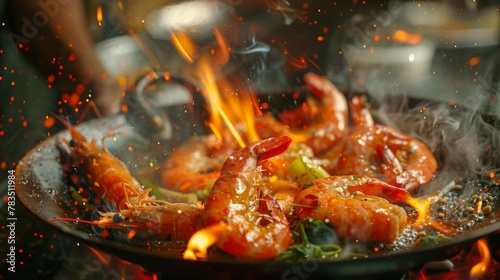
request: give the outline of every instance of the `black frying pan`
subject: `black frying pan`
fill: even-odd
[[[345,259],[291,263],[272,261],[258,261],[236,260],[223,254],[215,254],[207,260],[197,261],[183,260],[180,254],[183,250],[177,247],[159,249],[149,249],[143,246],[105,239],[98,236],[91,226],[79,223],[57,222],[49,222],[52,218],[69,217],[76,211],[61,164],[61,154],[58,146],[62,138],[70,139],[69,131],[63,131],[44,141],[33,149],[19,162],[16,172],[16,189],[18,198],[24,206],[39,219],[76,240],[143,266],[150,271],[168,276],[180,272],[186,277],[196,277],[210,278],[211,275],[228,278],[248,275],[248,279],[262,276],[286,279],[302,279],[306,276],[349,277],[358,277],[362,278],[379,274],[398,273],[421,265],[429,261],[440,260],[450,257],[472,244],[476,240],[500,229],[500,209],[495,207],[492,214],[484,221],[454,237],[451,241],[423,248],[397,251],[387,254],[377,254],[363,259]],[[201,120],[207,115],[199,101],[198,88],[189,78],[169,73],[157,72],[149,75],[140,81],[128,101],[130,114],[113,116],[102,120],[94,120],[74,126],[87,138],[101,141],[106,133],[113,129],[116,133],[115,139],[105,138],[104,142],[111,153],[123,160],[134,174],[154,174],[156,166],[165,160],[172,148],[195,133],[204,133]],[[154,104],[154,96],[146,97],[148,91],[155,92],[155,88],[164,81],[184,86],[194,95],[195,105],[179,104],[161,109]],[[193,131],[192,126],[196,123],[199,131]],[[128,150],[129,145],[134,147],[133,152]],[[411,104],[414,100],[404,99]],[[172,127],[181,128],[171,131]],[[158,117],[161,121],[155,121]]]

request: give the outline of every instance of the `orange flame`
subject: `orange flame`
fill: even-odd
[[[96,20],[97,19],[99,26],[102,24],[103,17],[102,8],[103,7],[99,6],[97,8]]]
[[[175,33],[171,33],[171,39],[174,46],[185,61],[189,63],[193,63],[195,58],[195,54],[197,53],[197,47],[196,45],[186,33],[182,32],[179,32]]]
[[[479,240],[476,244],[477,248],[477,250],[481,258],[480,262],[473,266],[470,272],[470,279],[477,279],[482,277],[485,273],[491,260],[491,257],[486,240],[484,238]]]
[[[208,125],[216,135],[221,135],[224,130],[228,129],[241,147],[246,146],[246,142],[240,131],[236,127],[237,124],[244,124],[246,129],[247,137],[246,141],[255,141],[259,140],[258,134],[255,130],[253,121],[255,116],[252,99],[253,92],[248,88],[241,88],[237,90],[228,80],[218,73],[213,68],[210,60],[206,58],[200,59],[199,74],[200,80],[203,84],[205,89],[205,98],[208,104],[210,113],[210,120]]]
[[[230,229],[229,225],[223,224],[217,224],[210,226],[206,227],[196,232],[190,239],[187,245],[187,248],[183,254],[183,258],[191,260],[206,259],[207,257],[207,249],[214,244],[219,240],[222,233]]]
[[[406,203],[412,207],[417,211],[417,218],[414,224],[415,228],[425,224],[432,227],[441,233],[449,236],[455,234],[456,230],[448,226],[442,224],[432,219],[430,213],[430,207],[435,198],[436,197],[432,196],[426,199],[419,199],[411,197],[406,200]]]
[[[121,259],[117,257],[107,254],[90,247],[87,247],[107,268],[118,273],[122,280],[128,276],[133,275],[134,279],[143,280],[154,280],[158,279],[158,275],[150,273],[140,266]]]

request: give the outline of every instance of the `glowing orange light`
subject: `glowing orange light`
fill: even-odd
[[[324,37],[323,36],[319,36],[318,35],[317,40],[320,42],[324,41]]]
[[[103,230],[101,234],[101,236],[105,239],[110,236],[110,234],[108,230]]]
[[[45,120],[44,121],[44,127],[46,128],[50,128],[54,126],[55,122],[56,122],[54,117],[50,116],[46,116]]]
[[[393,35],[393,40],[400,43],[406,43],[415,45],[420,43],[422,40],[422,36],[418,34],[414,34],[401,30],[397,30]]]
[[[171,35],[171,39],[175,48],[177,49],[178,53],[182,56],[185,61],[189,63],[193,63],[194,61],[194,57],[197,52],[197,49],[195,44],[188,35],[182,32],[178,32],[176,33],[172,33]]]
[[[476,242],[478,252],[481,257],[481,261],[472,267],[472,268],[470,272],[470,279],[479,279],[486,271],[491,260],[491,257],[486,240],[484,238],[479,240],[478,240],[477,244]]]
[[[226,64],[229,60],[229,51],[230,47],[226,40],[220,31],[216,28],[214,31],[214,34],[218,44],[219,44],[221,52],[222,58],[221,64]]]
[[[103,7],[99,6],[97,8],[97,13],[96,17],[99,25],[101,25],[103,18],[102,8]]]
[[[1,169],[5,169],[7,165],[8,164],[4,161],[0,163],[0,167]]]
[[[489,174],[489,177],[492,179],[496,178],[495,177],[495,172],[491,171]]]
[[[128,108],[127,104],[123,103],[121,105],[121,111],[122,113],[126,113],[128,112]]]
[[[211,226],[204,228],[196,232],[190,239],[187,245],[187,248],[183,254],[183,258],[192,260],[203,259],[207,258],[207,249],[218,241],[222,233],[231,229],[229,226],[224,224],[216,224]]]
[[[127,237],[129,240],[133,238],[137,232],[135,229],[132,229],[127,235]]]
[[[469,59],[469,64],[470,66],[474,66],[479,64],[481,60],[480,57],[471,57],[473,58]]]
[[[80,97],[79,94],[75,93],[73,93],[70,98],[69,101],[69,105],[74,108],[74,106],[75,108],[78,102]]]

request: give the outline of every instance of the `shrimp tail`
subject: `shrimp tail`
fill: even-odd
[[[252,153],[257,157],[258,161],[263,161],[280,154],[286,151],[292,141],[291,137],[287,136],[281,136],[274,138],[270,138],[259,143],[252,148]]]
[[[383,167],[382,169],[386,175],[391,174],[391,172],[395,174],[399,174],[403,172],[403,168],[400,162],[393,152],[389,148],[387,145],[384,145],[380,143],[376,145],[376,152],[379,158],[381,158],[383,162]]]
[[[349,108],[351,113],[351,117],[353,122],[356,126],[374,127],[374,121],[369,109],[364,106],[365,101],[363,96],[354,96],[349,104]]]

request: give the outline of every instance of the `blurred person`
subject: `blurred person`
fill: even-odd
[[[14,169],[17,161],[31,148],[40,141],[62,128],[61,124],[44,121],[54,113],[60,113],[68,116],[72,122],[76,121],[89,100],[93,100],[102,116],[112,115],[119,112],[121,103],[122,91],[115,80],[108,75],[98,59],[94,49],[95,42],[92,37],[87,20],[85,2],[78,0],[20,0],[16,1],[2,1],[0,7],[0,151],[0,175],[0,180],[5,178],[8,169]]]

